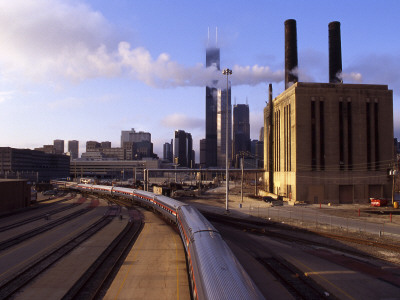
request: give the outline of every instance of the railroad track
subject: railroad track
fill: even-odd
[[[124,229],[113,241],[101,255],[66,294],[63,298],[64,300],[71,299],[89,299],[100,298],[110,283],[125,259],[134,243],[139,235],[143,227],[143,222],[142,217],[138,211],[135,211],[135,217],[129,221],[127,225]]]
[[[35,204],[32,206],[30,206],[20,210],[7,213],[3,214],[0,215],[0,219],[1,219],[12,216],[17,215],[24,212],[34,210],[45,207],[51,206],[57,204],[62,203],[69,200],[74,199],[76,194],[72,194],[71,196],[60,200],[49,203],[40,204],[40,205]],[[44,201],[41,201],[37,203],[40,203]]]
[[[52,210],[43,214],[23,220],[1,227],[0,228],[0,232],[3,232],[20,226],[39,220],[45,218],[46,216],[50,216],[61,212],[67,210],[71,209],[79,205],[78,203],[68,204],[67,206]]]
[[[4,241],[0,243],[0,251],[11,247],[44,232],[56,227],[86,213],[92,210],[93,208],[92,207],[88,207],[77,211],[44,225],[26,232],[14,237]]]
[[[104,216],[79,235],[71,239],[63,245],[45,255],[20,271],[11,278],[9,278],[0,283],[0,299],[7,299],[20,289],[29,283],[30,281],[43,272],[60,259],[90,237],[110,223],[114,217]]]
[[[370,246],[374,247],[388,250],[400,253],[400,245],[391,244],[385,243],[369,240],[346,236],[332,234],[328,233],[322,233],[317,233],[321,236],[322,236],[334,239],[353,243]]]
[[[255,233],[265,235],[284,240],[306,244],[328,248],[360,256],[369,257],[373,257],[370,255],[361,253],[358,251],[353,251],[349,249],[344,249],[343,247],[339,247],[316,241],[312,239],[303,238],[298,236],[294,236],[290,234],[286,234],[281,231],[277,231],[272,229],[281,228],[286,230],[290,229],[285,226],[273,222],[253,221],[240,219],[207,212],[202,212],[209,220],[230,225],[243,230],[247,230]],[[400,246],[398,245],[379,242],[354,237],[330,234],[328,233],[318,232],[318,236],[359,244],[392,251],[400,253]],[[315,234],[312,232],[301,229],[295,229],[310,234]]]
[[[258,257],[257,260],[273,274],[287,289],[296,299],[318,300],[321,299],[335,299],[337,298],[327,292],[312,279],[299,270],[293,265],[286,260],[280,257],[276,256],[266,257],[262,258]]]

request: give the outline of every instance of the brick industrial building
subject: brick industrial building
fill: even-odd
[[[391,197],[391,180],[388,175],[393,156],[393,93],[386,85],[354,84],[343,84],[338,76],[341,72],[340,27],[339,22],[333,22],[329,25],[330,75],[330,83],[299,83],[296,76],[285,76],[287,89],[272,101],[272,87],[270,85],[270,100],[264,111],[264,154],[265,184],[268,191],[295,200],[311,203],[367,203],[370,197]],[[288,20],[285,24],[285,33],[291,37],[286,36],[285,69],[286,73],[297,67],[297,54],[287,50],[292,48],[290,43],[296,43],[294,20]]]
[[[393,122],[392,91],[383,85],[329,84],[297,82],[273,100],[272,104],[265,109],[265,134],[264,152],[266,155],[264,163],[267,185],[272,188],[271,192],[290,198],[311,203],[351,203],[366,202],[371,197],[391,197],[391,180],[387,175],[393,155]],[[269,149],[272,140],[272,153]],[[272,114],[272,127],[270,120]]]

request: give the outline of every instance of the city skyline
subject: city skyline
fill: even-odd
[[[372,1],[337,1],[329,3],[318,1],[308,1],[299,6],[296,1],[254,1],[245,5],[241,1],[188,3],[183,1],[147,1],[143,3],[136,1],[80,1],[40,0],[28,4],[24,0],[0,4],[1,11],[7,12],[0,16],[1,43],[8,46],[0,50],[0,146],[32,149],[56,140],[78,140],[81,154],[87,140],[110,141],[114,147],[119,145],[120,132],[130,128],[151,133],[155,152],[161,158],[163,144],[171,139],[176,129],[191,132],[197,161],[199,161],[199,140],[205,137],[205,85],[215,70],[205,70],[205,48],[215,44],[215,28],[219,27],[217,45],[220,49],[221,69],[232,68],[232,103],[242,104],[249,98],[251,139],[256,139],[263,124],[263,109],[268,98],[268,83],[273,83],[274,98],[284,90],[284,20],[297,19],[299,82],[328,82],[328,25],[332,20],[341,22],[343,68],[344,83],[387,84],[394,94],[394,136],[400,138],[400,39],[395,31],[400,24],[396,14],[400,6],[397,1],[387,1],[379,5]]]

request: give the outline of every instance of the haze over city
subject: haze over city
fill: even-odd
[[[273,83],[274,98],[284,90],[284,20],[291,18],[296,19],[299,60],[299,82],[328,82],[328,22],[341,21],[343,69],[343,83],[359,83],[386,84],[394,93],[394,137],[400,137],[400,40],[396,31],[400,26],[398,1],[386,1],[379,4],[374,1],[308,1],[299,5],[299,1],[253,1],[245,4],[241,1],[206,1],[196,2],[174,1],[83,1],[40,0],[29,2],[19,0],[0,3],[0,123],[0,147],[33,148],[52,143],[54,139],[79,140],[82,154],[87,140],[109,141],[118,148],[121,131],[133,128],[151,133],[155,152],[162,157],[162,144],[173,138],[174,130],[181,129],[191,133],[198,162],[199,140],[205,137],[205,87],[216,70],[205,68],[205,50],[207,46],[218,46],[221,50],[221,69],[232,68],[232,103],[249,103],[250,111],[251,138],[256,140],[263,123],[263,109],[268,98],[268,83]],[[226,80],[221,73],[221,82]]]

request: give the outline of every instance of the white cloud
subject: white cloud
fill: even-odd
[[[185,115],[176,113],[175,114],[169,115],[165,117],[160,121],[163,126],[175,129],[185,130],[186,131],[196,129],[201,127],[204,126],[204,119],[189,117]]]
[[[341,76],[343,81],[345,82],[354,83],[361,83],[362,81],[362,74],[358,72],[352,72],[348,73],[342,72],[340,76]]]
[[[249,66],[242,67],[237,65],[235,65],[232,70],[233,74],[232,75],[232,81],[233,85],[242,85],[240,84],[249,85],[256,85],[260,83],[273,82],[279,82],[284,80],[284,70],[273,71],[267,66],[261,66],[255,65],[251,67]]]
[[[81,106],[87,101],[84,99],[72,97],[67,97],[69,98],[66,98],[54,101],[48,103],[48,107],[51,109],[56,109],[75,108]]]
[[[38,0],[32,1],[17,0],[0,2],[0,43],[8,47],[0,47],[0,65],[10,71],[20,72],[31,79],[39,80],[45,78],[52,78],[56,74],[75,80],[78,80],[94,76],[116,75],[116,63],[107,51],[106,45],[111,35],[111,26],[100,13],[92,10],[84,4],[73,4],[56,0]]]
[[[0,92],[0,103],[4,102],[11,98],[12,96],[15,92],[13,91],[2,91],[4,92]]]
[[[15,0],[0,2],[0,44],[8,46],[0,48],[0,66],[4,74],[9,74],[10,78],[18,78],[22,76],[34,81],[45,81],[65,78],[72,81],[81,81],[89,78],[122,76],[126,74],[153,87],[163,88],[183,86],[205,86],[217,77],[223,83],[224,76],[214,68],[205,68],[203,63],[188,67],[172,60],[168,53],[161,53],[157,58],[153,58],[149,51],[142,47],[132,48],[128,42],[115,40],[114,36],[118,35],[111,25],[100,12],[95,11],[84,3],[56,0],[37,0],[33,1]],[[256,65],[251,67],[233,66],[232,85],[248,84],[253,85],[263,82],[278,82],[283,80],[283,71],[272,71],[269,67]]]

